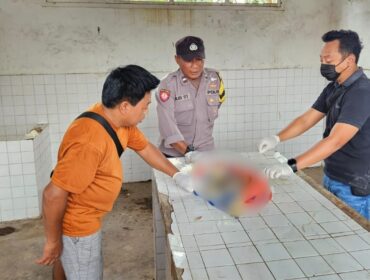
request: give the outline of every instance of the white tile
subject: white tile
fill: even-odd
[[[15,198],[21,197],[25,197],[25,192],[24,187],[12,187],[12,197]]]
[[[234,265],[234,263],[229,253],[226,249],[222,249],[220,250],[215,250],[201,251],[201,254],[206,268],[210,267],[223,266]]]
[[[193,235],[185,235],[181,236],[182,241],[185,251],[198,251],[198,247],[194,237]]]
[[[291,213],[286,215],[291,222],[295,225],[299,225],[308,224],[313,222],[313,218],[306,213]]]
[[[339,273],[362,270],[361,266],[353,257],[346,253],[342,253],[338,254],[328,255],[323,256],[323,257],[332,268],[338,273]]]
[[[319,223],[328,222],[333,222],[338,221],[338,218],[333,214],[329,211],[327,210],[323,210],[325,211],[318,211],[310,212],[310,214],[314,219],[315,221]]]
[[[20,141],[20,150],[23,152],[29,152],[33,151],[33,141],[31,140],[24,140]]]
[[[366,269],[370,269],[370,250],[363,250],[365,251],[361,251],[351,252],[351,254],[357,261],[358,262]]]
[[[197,269],[204,268],[204,266],[202,258],[199,252],[188,252],[186,253],[190,269]]]
[[[264,244],[256,245],[256,246],[264,261],[272,261],[279,260],[288,259],[292,258],[290,256],[284,247],[279,243],[272,243],[268,244]]]
[[[330,275],[326,275],[314,277],[311,277],[308,279],[313,280],[341,280],[341,278],[336,274],[332,274]]]
[[[13,153],[20,152],[20,145],[19,141],[8,141],[6,145],[7,145],[7,149],[9,153]]]
[[[289,202],[285,203],[280,203],[276,205],[281,209],[282,212],[286,214],[291,213],[295,213],[304,212],[303,208],[302,208],[295,202]]]
[[[252,263],[250,264],[245,264],[239,265],[237,266],[243,280],[273,280],[274,278],[269,270],[266,265],[267,264],[261,263]]]
[[[347,225],[340,221],[336,221],[334,222],[320,223],[321,226],[330,234],[346,232],[350,232],[351,230]]]
[[[14,219],[23,219],[27,217],[26,209],[24,208],[20,208],[18,209],[14,209]]]
[[[21,153],[17,152],[15,153],[8,153],[9,164],[20,164],[22,161],[21,157]]]
[[[26,204],[27,208],[34,208],[39,207],[39,202],[38,197],[27,197],[26,200]]]
[[[226,244],[239,243],[249,242],[250,240],[247,234],[243,231],[236,231],[232,232],[222,232],[221,234],[223,239]]]
[[[313,246],[321,255],[325,255],[339,253],[345,252],[343,248],[334,240],[330,238],[326,238],[322,239],[310,240],[310,242]]]
[[[22,175],[23,171],[22,166],[22,164],[10,164],[9,167],[9,172],[11,176],[18,175]]]
[[[26,210],[27,214],[27,218],[32,218],[39,217],[41,213],[40,212],[39,208],[35,208],[37,207],[33,208],[27,208]]]
[[[267,241],[276,240],[276,238],[272,231],[268,228],[264,228],[264,229],[253,230],[248,232],[248,234],[250,238],[253,242]]]
[[[263,218],[269,227],[277,227],[286,226],[290,226],[291,224],[288,220],[284,215],[270,215],[263,217]]]
[[[224,244],[224,242],[219,233],[215,233],[213,234],[209,234],[195,235],[195,239],[199,247],[204,246],[217,245]]]
[[[4,221],[9,221],[14,220],[14,211],[12,208],[11,210],[7,210],[1,211],[1,220]]]
[[[276,279],[287,279],[300,278],[305,276],[298,266],[293,260],[278,260],[280,261],[267,262],[267,265]]]
[[[210,279],[215,280],[227,279],[240,280],[242,279],[237,269],[233,266],[222,266],[220,267],[207,267],[207,269],[209,276]]]
[[[302,270],[307,277],[322,275],[329,274],[333,274],[334,272],[321,256],[315,256],[313,257],[308,257],[295,259],[298,265]]]
[[[346,280],[369,280],[370,278],[370,272],[365,270],[362,271],[354,272],[341,273],[340,275],[341,279]]]
[[[290,254],[293,258],[307,257],[312,256],[317,256],[318,254],[312,246],[308,241],[302,240],[303,241],[298,241],[288,242],[284,243],[284,245],[287,249]]]
[[[0,186],[5,188],[6,187],[10,187],[11,185],[11,181],[9,176],[0,176]],[[8,170],[7,166],[6,169],[7,170]],[[0,168],[1,170],[1,165]]]
[[[9,176],[10,172],[9,170],[9,166],[7,165],[0,165],[0,177],[7,176]]]
[[[190,269],[191,271],[192,276],[193,280],[207,280],[209,279],[207,273],[205,269]],[[164,278],[156,278],[159,279],[166,279]]]
[[[356,251],[370,249],[370,245],[365,242],[359,237],[356,235],[348,235],[350,236],[345,236],[334,238],[342,247],[348,251]],[[370,254],[369,257],[370,259]]]
[[[21,157],[23,163],[29,163],[34,162],[34,153],[32,152],[22,152]]]
[[[286,227],[276,227],[272,228],[273,231],[277,237],[280,241],[291,241],[304,240],[304,238],[300,232],[295,228],[293,226],[290,226]]]
[[[263,219],[259,217],[252,217],[250,218],[240,218],[240,221],[243,226],[247,231],[260,229],[265,228],[267,228],[267,226]]]
[[[11,187],[2,187],[4,188],[0,188],[0,199],[10,199],[12,198],[12,194]]]
[[[2,211],[8,210],[12,210],[13,208],[13,202],[11,198],[5,199],[1,199],[1,195],[0,198],[0,211],[1,209],[0,213]]]
[[[298,229],[306,238],[313,237],[317,238],[320,235],[324,237],[329,235],[327,235],[327,234],[319,224],[315,224],[314,223],[310,224],[304,224],[297,226]]]
[[[7,153],[0,153],[0,165],[7,165],[9,163],[15,163],[13,162],[9,162],[8,155]]]
[[[33,163],[24,163],[23,165],[22,163],[23,174],[27,175],[34,174],[35,174],[35,164]]]
[[[233,259],[235,264],[242,264],[249,263],[262,262],[263,260],[254,246],[242,246],[244,247],[229,248],[229,251]]]
[[[234,219],[235,220],[227,220],[217,221],[217,226],[220,232],[226,232],[239,231],[243,230],[243,228],[241,224],[238,220]]]
[[[19,187],[24,186],[24,179],[22,175],[15,175],[10,177],[11,186],[14,187]]]

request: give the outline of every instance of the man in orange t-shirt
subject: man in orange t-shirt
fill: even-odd
[[[102,125],[95,120],[88,118],[77,118],[68,128],[61,143],[58,154],[58,161],[53,173],[51,181],[46,187],[43,194],[43,212],[46,240],[43,255],[37,262],[43,265],[54,265],[54,276],[63,279],[63,269],[68,279],[103,279],[103,265],[101,249],[101,226],[103,217],[112,210],[113,205],[120,192],[123,180],[123,172],[121,162],[114,142]],[[151,90],[157,87],[159,80],[140,66],[131,65],[124,67],[119,67],[111,72],[104,83],[102,94],[102,103],[95,104],[88,111],[96,113],[105,118],[116,133],[121,144],[124,149],[131,148],[151,166],[173,177],[177,185],[191,192],[190,180],[186,174],[179,172],[177,168],[168,161],[157,148],[148,141],[136,125],[144,119],[151,101]]]

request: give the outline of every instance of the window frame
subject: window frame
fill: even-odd
[[[259,10],[280,11],[284,10],[283,4],[284,0],[278,0],[278,4],[260,4],[230,3],[229,0],[225,3],[207,3],[201,2],[197,3],[191,2],[174,2],[174,0],[168,0],[169,2],[141,1],[109,0],[44,0],[44,7],[74,7],[97,8],[114,8],[112,9],[121,8],[123,9],[128,8],[143,8],[166,9],[178,9],[182,10],[195,9],[219,9],[242,10]]]

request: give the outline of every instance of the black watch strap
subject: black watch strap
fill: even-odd
[[[185,154],[189,152],[195,151],[194,146],[192,145],[188,145],[186,149]]]
[[[290,166],[294,173],[298,172],[297,171],[297,162],[295,158],[292,158],[288,160],[287,164]]]

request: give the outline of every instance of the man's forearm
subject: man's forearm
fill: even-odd
[[[179,171],[160,151],[157,147],[150,143],[148,143],[147,147],[142,150],[137,152],[150,166],[172,177],[175,173]]]
[[[68,195],[68,192],[67,192],[50,182],[43,192],[43,216],[45,232],[47,242],[54,243],[60,241],[62,234],[62,223],[66,207]]]
[[[292,121],[287,127],[280,131],[277,135],[279,136],[281,142],[298,136],[302,134],[312,127],[324,118],[325,114],[316,110],[312,108],[310,108],[310,109],[300,116]]]

